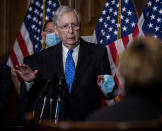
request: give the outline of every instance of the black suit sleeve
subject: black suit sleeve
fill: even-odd
[[[41,90],[40,85],[44,84],[44,81],[41,80],[39,83],[39,85],[35,85],[37,82],[37,78],[34,82],[34,84],[31,88],[28,92],[26,89],[25,81],[23,80],[21,81],[20,90],[19,102],[18,111],[17,123],[18,125],[22,125],[24,122],[24,117],[26,113],[33,111],[33,107],[34,103],[38,96],[40,91]],[[39,71],[38,54],[35,54],[24,58],[24,64],[28,65],[33,71],[37,69]],[[34,85],[35,87],[36,88],[32,88]],[[39,72],[38,73],[39,75]]]
[[[100,67],[100,74],[102,75],[103,74],[107,74],[111,75],[112,73],[111,72],[109,60],[106,48],[104,46],[102,51],[103,51],[102,55],[103,54],[101,58]]]
[[[102,59],[100,63],[100,70],[101,70],[100,74],[107,74],[112,75],[111,68],[110,69],[110,64],[107,51],[105,47],[103,51],[103,55]],[[100,93],[103,95],[104,99],[109,99],[107,100],[112,99],[117,96],[116,90],[118,89],[117,86],[116,82],[115,85],[115,86],[112,92],[107,94],[106,98],[102,92]]]
[[[33,84],[31,88],[28,92],[28,95],[31,97],[33,97],[33,99],[36,99],[44,86],[46,84],[46,80],[42,78],[40,74],[41,74],[41,72],[40,68],[41,64],[40,60],[42,56],[41,53],[37,53],[39,54],[36,54],[29,56],[24,59],[24,64],[27,64],[34,72],[34,70],[38,70],[38,73],[36,79],[35,79]]]

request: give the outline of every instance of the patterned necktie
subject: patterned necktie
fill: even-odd
[[[71,90],[74,78],[75,72],[75,65],[73,60],[72,55],[73,50],[69,50],[68,53],[66,60],[65,67],[65,79],[69,89],[69,92],[70,94]]]

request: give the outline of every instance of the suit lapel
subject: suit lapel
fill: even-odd
[[[62,44],[60,43],[57,48],[56,50],[56,54],[54,53],[55,54],[53,58],[56,58],[56,66],[55,64],[56,68],[56,72],[58,73],[56,73],[58,78],[63,77],[64,77],[64,70],[63,66],[62,53]],[[56,55],[56,56],[55,57],[55,55]]]
[[[78,60],[76,68],[76,71],[73,84],[72,86],[71,93],[75,90],[79,81],[79,79],[83,74],[84,76],[84,72],[86,68],[89,64],[91,56],[89,48],[88,49],[86,44],[88,44],[83,41],[80,41],[80,47],[78,56]]]

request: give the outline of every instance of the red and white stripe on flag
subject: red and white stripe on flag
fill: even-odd
[[[10,55],[8,59],[7,64],[8,65],[12,68],[15,68],[17,64],[18,65],[23,63],[23,61],[24,57],[28,56],[34,53],[33,50],[33,46],[29,36],[29,33],[26,28],[24,24],[24,22],[21,27],[20,31],[14,43],[14,45]],[[17,92],[19,93],[19,83],[21,78],[14,72],[12,70],[12,76],[14,80],[13,80],[15,84],[14,84],[16,87]]]

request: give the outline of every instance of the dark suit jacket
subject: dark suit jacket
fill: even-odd
[[[81,39],[80,42],[80,47],[78,56],[78,60],[76,68],[76,72],[74,80],[71,91],[70,95],[66,84],[63,86],[62,101],[60,115],[60,119],[63,120],[83,120],[91,113],[99,108],[100,104],[100,100],[99,96],[100,90],[97,84],[97,76],[103,74],[111,74],[109,60],[108,62],[108,57],[106,48],[103,46],[90,43],[86,42]],[[25,59],[24,63],[28,64],[33,69],[38,69],[39,71],[37,78],[32,88],[28,93],[30,95],[30,99],[36,99],[38,95],[35,94],[39,94],[41,87],[44,83],[43,81],[49,80],[53,80],[56,81],[61,77],[65,78],[64,73],[62,55],[62,47],[61,43],[57,45],[49,48],[45,50],[38,54],[25,58]],[[51,89],[47,89],[50,90],[47,94],[50,92],[50,96],[52,96],[54,99],[57,98],[58,91],[57,88],[57,82],[54,82],[54,83]],[[47,108],[46,112],[49,112],[49,109]],[[55,95],[51,95],[51,92],[54,94]]]
[[[5,114],[10,104],[11,100],[11,83],[12,85],[11,78],[11,69],[7,66],[4,64],[0,63],[0,119],[2,119],[2,118]]]

